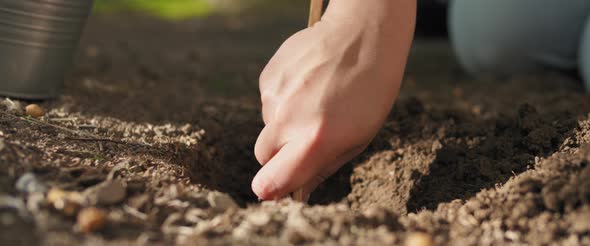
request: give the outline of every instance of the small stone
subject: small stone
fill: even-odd
[[[420,232],[413,232],[407,236],[405,243],[406,246],[430,246],[434,245],[434,243],[432,237],[428,234]]]
[[[12,101],[11,99],[7,98],[0,103],[6,110],[17,115],[22,115],[24,112],[22,104],[18,101]]]
[[[50,203],[54,203],[57,201],[64,199],[70,200],[79,203],[84,203],[84,198],[81,193],[75,192],[65,191],[58,188],[52,188],[48,191],[47,196],[46,200]]]
[[[119,180],[108,180],[88,189],[85,193],[89,198],[92,203],[102,205],[113,205],[122,202],[126,197],[126,184]]]
[[[56,188],[52,188],[48,193],[46,199],[48,203],[52,204],[55,209],[67,216],[75,216],[78,212],[82,206],[83,197],[79,193],[75,192],[69,192]]]
[[[23,200],[19,198],[6,195],[0,194],[0,210],[8,209],[11,210],[17,211],[22,218],[26,218],[30,215]]]
[[[233,208],[237,210],[238,206],[232,198],[227,194],[219,192],[210,192],[207,197],[207,202],[208,200],[209,204],[215,211],[222,212]]]
[[[67,216],[72,217],[76,215],[81,208],[81,204],[78,203],[67,199],[62,199],[53,203],[54,208],[59,211],[63,214]]]
[[[16,190],[20,192],[27,193],[43,193],[47,191],[47,187],[39,180],[37,178],[33,173],[26,173],[20,177],[17,181],[15,185]]]
[[[271,217],[268,213],[262,212],[253,212],[255,213],[248,214],[246,218],[247,221],[251,224],[255,226],[261,227],[266,225],[270,222],[271,218]]]
[[[105,226],[107,219],[107,213],[100,209],[92,207],[83,209],[79,212],[77,219],[77,227],[81,232],[88,233],[100,230]]]
[[[36,212],[40,211],[41,207],[45,204],[45,195],[42,193],[30,193],[27,198],[26,202],[26,206],[28,210],[32,212]]]
[[[38,118],[44,116],[45,114],[44,110],[38,105],[36,104],[30,104],[25,107],[25,114],[35,118]]]

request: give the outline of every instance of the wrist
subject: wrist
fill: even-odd
[[[326,13],[322,18],[322,22],[337,31],[339,38],[354,37],[362,37],[367,45],[371,45],[375,48],[379,48],[382,51],[392,50],[396,53],[411,42],[413,35],[416,17],[417,0],[331,0]]]
[[[333,21],[349,26],[356,26],[373,27],[377,26],[385,28],[400,24],[401,19],[410,12],[415,12],[411,15],[415,15],[416,4],[416,0],[331,0],[328,8],[322,20]]]

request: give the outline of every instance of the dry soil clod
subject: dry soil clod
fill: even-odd
[[[409,234],[406,239],[405,244],[407,246],[433,246],[434,244],[432,237],[428,234],[420,232],[416,232]]]
[[[38,105],[36,104],[30,104],[25,107],[25,114],[35,118],[38,118],[44,116],[45,114],[44,110]]]
[[[84,209],[79,212],[77,219],[77,227],[81,232],[88,233],[100,230],[105,226],[107,219],[107,213],[100,209],[94,207],[90,207]]]
[[[236,209],[238,206],[234,200],[228,195],[224,193],[218,192],[212,192],[208,194],[207,199],[210,205],[215,211],[222,212],[232,208]]]
[[[88,189],[85,194],[90,200],[91,204],[109,205],[113,205],[121,202],[127,197],[126,190],[126,184],[119,180],[108,180]]]

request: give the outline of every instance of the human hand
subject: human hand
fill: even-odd
[[[255,156],[263,166],[252,182],[252,189],[260,199],[267,200],[280,198],[300,188],[306,197],[328,177],[334,173],[346,162],[361,152],[373,138],[388,114],[397,96],[411,41],[415,14],[415,0],[396,2],[396,11],[387,11],[379,18],[372,19],[380,12],[366,11],[366,22],[361,18],[353,20],[340,18],[348,12],[358,14],[358,1],[340,0],[351,4],[327,12],[320,23],[296,34],[286,41],[273,57],[261,75],[260,83],[263,117],[266,126],[259,135],[255,148]],[[388,6],[389,0],[377,0]]]

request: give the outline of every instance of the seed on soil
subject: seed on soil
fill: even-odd
[[[16,190],[20,192],[27,193],[42,193],[46,191],[47,191],[47,187],[32,173],[26,173],[20,177],[17,181],[15,185]]]
[[[78,212],[82,206],[81,203],[82,197],[79,193],[73,192],[69,192],[56,188],[52,188],[48,193],[46,199],[48,203],[52,204],[55,209],[67,216],[75,216]]]
[[[434,243],[432,237],[428,234],[420,232],[413,232],[407,236],[405,243],[406,246],[430,246],[434,245]]]
[[[32,117],[37,118],[44,116],[45,114],[44,110],[38,105],[36,104],[30,104],[25,107],[25,111],[26,115],[28,115]]]
[[[57,188],[53,188],[48,192],[47,196],[47,200],[49,203],[53,203],[59,200],[63,199],[67,196],[67,192]]]
[[[94,207],[90,207],[84,209],[79,212],[77,219],[77,227],[81,232],[88,233],[100,230],[105,226],[107,219],[107,213],[100,209]]]

